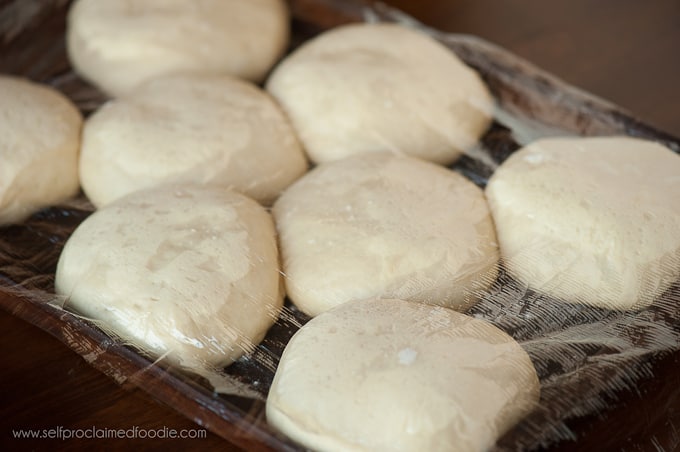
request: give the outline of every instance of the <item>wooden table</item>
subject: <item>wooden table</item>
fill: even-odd
[[[647,122],[680,137],[680,3],[676,0],[553,0],[549,1],[511,0],[392,0],[386,2],[402,9],[427,24],[447,31],[474,34],[498,44],[573,84],[622,106]],[[0,310],[0,357],[3,369],[0,375],[0,446],[3,450],[44,449],[76,450],[83,447],[115,449],[142,448],[160,450],[168,448],[234,449],[210,432],[202,439],[172,440],[12,440],[12,428],[88,428],[92,426],[111,429],[201,429],[197,425],[152,400],[139,390],[121,387],[89,366],[84,360],[47,334]],[[583,437],[578,447],[573,443],[563,443],[558,450],[602,450],[602,438],[606,437],[608,450],[680,450],[680,395],[661,390],[653,380],[641,384],[640,394],[602,419],[585,419],[572,426]],[[656,367],[658,377],[680,381],[680,354],[668,357]]]

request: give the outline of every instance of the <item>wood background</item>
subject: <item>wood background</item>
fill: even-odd
[[[500,45],[573,84],[628,109],[641,119],[676,136],[680,133],[680,0],[419,0],[391,0],[384,2],[400,8],[427,24],[446,31],[474,34]],[[157,428],[192,429],[201,428],[180,415],[158,404],[139,391],[121,387],[89,366],[84,360],[47,334],[24,322],[0,311],[0,449],[5,450],[78,450],[83,447],[114,449],[142,448],[152,450],[172,448],[233,449],[223,440],[209,433],[205,439],[195,440],[32,441],[12,439],[12,429],[61,427],[74,428]],[[602,418],[582,420],[572,426],[580,436],[580,444],[564,443],[554,450],[598,450],[599,436],[617,437],[617,450],[643,451],[680,450],[680,394],[659,391],[653,380],[641,384],[640,393]],[[661,378],[680,378],[680,355],[676,354],[659,363],[658,374]]]

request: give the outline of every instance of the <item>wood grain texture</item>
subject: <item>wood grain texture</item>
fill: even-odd
[[[0,412],[1,437],[0,444],[1,450],[78,450],[83,447],[122,450],[132,447],[147,450],[161,450],[178,447],[185,448],[206,447],[225,448],[224,440],[207,431],[204,439],[172,440],[168,439],[98,440],[14,440],[12,430],[25,429],[45,429],[61,427],[75,429],[87,429],[91,427],[128,430],[135,427],[150,429],[203,429],[175,412],[159,404],[140,391],[130,387],[122,388],[91,366],[78,355],[70,350],[43,331],[0,310],[0,331],[4,331],[0,356],[3,360],[3,370],[0,376],[0,386],[2,393]]]
[[[634,0],[553,0],[549,2],[522,0],[495,1],[489,0],[392,0],[386,2],[402,9],[427,24],[448,31],[475,34],[498,44],[577,86],[619,104],[641,118],[675,135],[680,135],[680,57],[680,2],[673,0],[640,1]],[[136,448],[156,450],[182,448],[217,450],[236,449],[209,432],[204,440],[93,440],[89,441],[13,440],[11,430],[21,428],[45,428],[61,426],[71,428],[157,428],[194,429],[199,427],[137,390],[120,386],[89,366],[84,360],[44,332],[0,310],[0,327],[4,333],[0,342],[1,373],[0,446],[5,450],[75,450],[83,447],[115,449]],[[628,402],[603,418],[583,419],[572,427],[581,436],[579,446],[564,442],[557,450],[602,450],[601,435],[607,435],[609,447],[620,450],[673,450],[680,447],[680,433],[673,427],[680,425],[680,395],[660,391],[654,382],[646,382]],[[659,378],[679,378],[680,358],[675,354],[658,363]],[[603,433],[603,426],[615,427]]]

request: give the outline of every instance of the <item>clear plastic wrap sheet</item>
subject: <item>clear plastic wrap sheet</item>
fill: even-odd
[[[0,304],[3,308],[51,333],[93,365],[123,385],[135,385],[207,428],[239,445],[251,449],[294,450],[298,447],[269,428],[264,419],[264,400],[286,342],[308,319],[289,303],[279,319],[256,350],[223,370],[224,374],[260,396],[246,397],[214,393],[207,381],[152,362],[136,351],[107,336],[93,323],[62,310],[54,294],[54,273],[60,252],[70,232],[94,210],[83,196],[65,205],[42,210],[23,224],[0,228]],[[628,393],[635,392],[641,381],[655,378],[655,360],[680,351],[680,285],[678,281],[649,308],[633,312],[621,312],[563,303],[527,289],[502,271],[495,285],[468,314],[487,320],[512,335],[530,355],[542,383],[540,406],[498,442],[496,450],[524,450],[545,448],[575,437],[567,423],[575,419],[596,416],[612,408]],[[569,86],[502,49],[474,37],[442,33],[422,26],[403,14],[384,5],[324,0],[291,1],[296,43],[324,29],[350,20],[393,21],[416,27],[436,37],[481,73],[500,107],[496,120],[482,139],[479,147],[452,167],[483,187],[496,166],[522,145],[536,137],[558,135],[603,135],[622,134],[656,140],[679,152],[680,140],[640,123],[619,108]],[[0,72],[19,74],[51,84],[68,95],[86,115],[105,100],[99,92],[80,81],[69,68],[64,49],[64,16],[69,2],[56,0],[43,2],[5,2],[0,10]]]

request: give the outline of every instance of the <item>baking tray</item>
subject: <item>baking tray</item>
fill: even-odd
[[[249,450],[295,450],[299,447],[268,427],[264,418],[264,400],[279,358],[288,339],[308,319],[290,305],[257,349],[224,370],[225,375],[247,388],[249,396],[216,394],[204,379],[155,363],[106,335],[92,323],[62,309],[54,291],[54,274],[61,249],[74,228],[93,211],[91,204],[82,195],[66,204],[40,211],[23,224],[0,228],[0,307],[50,333],[97,368],[123,386],[139,387],[156,399],[236,445]],[[542,383],[541,402],[537,409],[498,442],[496,450],[544,449],[576,437],[570,426],[574,420],[595,418],[615,406],[642,382],[654,378],[658,359],[680,351],[680,283],[673,285],[654,306],[639,312],[625,313],[563,303],[526,290],[503,272],[492,289],[469,314],[489,320],[512,335],[531,356]],[[680,140],[643,123],[616,106],[570,86],[503,49],[472,36],[448,34],[427,28],[400,12],[382,4],[365,1],[319,0],[291,0],[294,46],[325,29],[350,21],[391,21],[419,28],[441,41],[481,74],[494,96],[499,107],[495,122],[482,139],[480,147],[452,166],[482,187],[495,167],[522,144],[540,136],[563,135],[628,135],[659,141],[679,153]],[[52,85],[70,97],[87,116],[106,99],[100,92],[80,80],[71,70],[64,49],[65,15],[69,4],[67,0],[28,1],[0,1],[0,72],[18,74]]]

